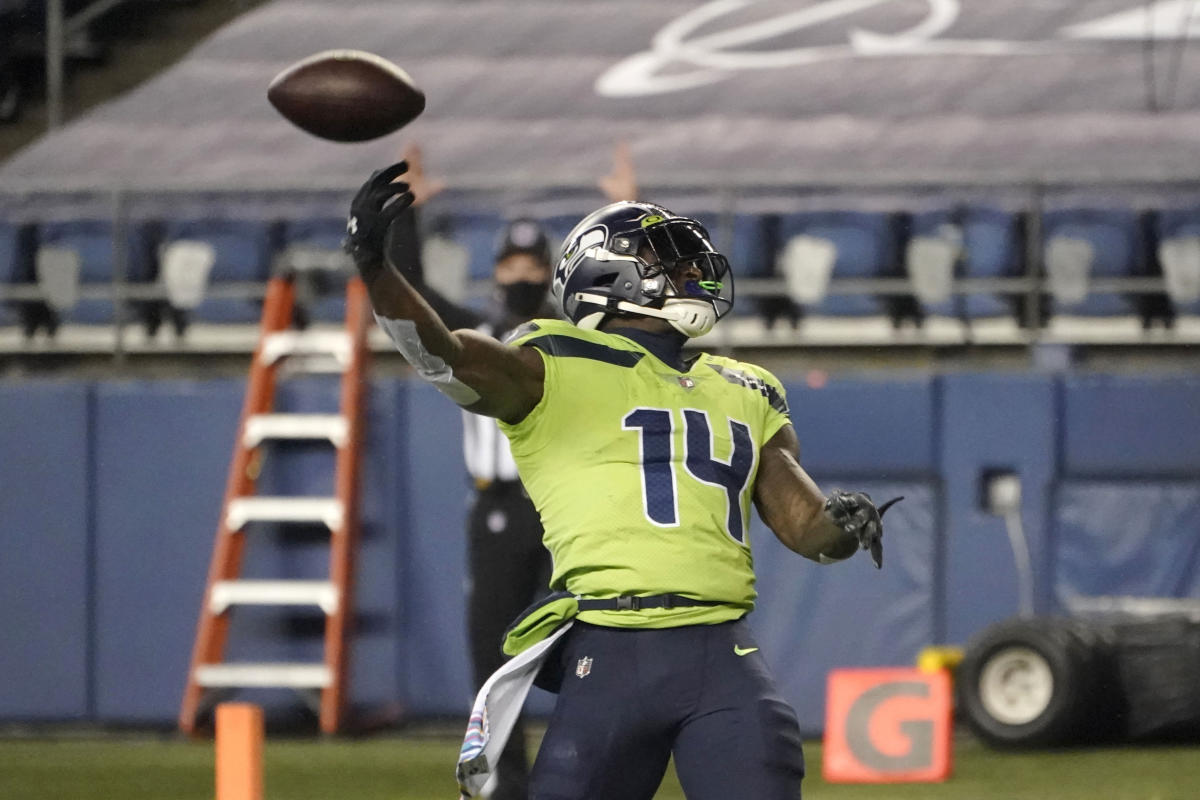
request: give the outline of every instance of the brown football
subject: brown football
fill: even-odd
[[[268,101],[287,119],[301,129],[317,137],[338,142],[360,142],[375,139],[396,131],[416,118],[425,109],[425,97],[404,70],[378,55],[358,50],[329,50],[306,58],[287,68],[273,79],[267,89]]]

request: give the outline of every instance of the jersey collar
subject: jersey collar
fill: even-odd
[[[621,336],[632,341],[641,347],[665,365],[679,372],[688,372],[695,360],[684,360],[681,348],[688,338],[674,331],[656,333],[637,328],[614,326],[606,328],[604,332]]]

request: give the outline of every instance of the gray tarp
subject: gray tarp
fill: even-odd
[[[1185,47],[1200,35],[1200,1],[1064,0],[1053,2],[926,0],[830,0],[681,2],[677,0],[514,0],[377,2],[278,0],[240,17],[154,80],[38,141],[0,166],[0,188],[31,184],[136,185],[160,183],[219,186],[316,182],[350,186],[395,155],[406,140],[419,139],[437,172],[459,186],[473,182],[588,185],[606,168],[614,141],[628,139],[644,182],[744,183],[816,179],[868,181],[891,177],[1031,178],[1200,178],[1200,54]],[[357,47],[381,54],[405,68],[428,95],[427,112],[406,130],[374,142],[348,145],[319,141],[291,127],[266,103],[265,86],[285,66],[316,51]]]

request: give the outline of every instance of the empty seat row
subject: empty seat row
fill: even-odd
[[[695,214],[710,228],[717,246],[729,256],[739,283],[738,313],[868,316],[941,315],[970,318],[1022,316],[1029,296],[1039,298],[1041,314],[1111,315],[1200,312],[1200,210],[1054,209],[1036,217],[988,207],[962,207],[916,212],[813,211],[784,214]],[[181,329],[190,319],[232,324],[258,321],[262,285],[275,270],[290,269],[313,276],[302,299],[314,319],[337,319],[342,312],[338,296],[324,293],[330,272],[348,267],[341,249],[345,221],[336,215],[280,220],[209,217],[131,220],[116,240],[111,219],[71,219],[21,224],[0,220],[0,325],[66,321],[105,325],[117,319],[113,276],[124,276],[122,318],[154,326],[168,319]],[[430,260],[459,261],[458,271],[427,263],[429,272],[449,272],[463,286],[490,278],[495,245],[507,221],[496,213],[430,215],[426,244],[443,246]],[[552,234],[562,239],[578,219],[565,216],[545,220]]]
[[[0,221],[0,288],[7,300],[0,323],[55,327],[60,320],[83,324],[112,324],[118,315],[114,279],[119,275],[124,300],[120,312],[126,320],[141,321],[153,328],[168,319],[181,328],[191,319],[224,324],[258,322],[264,285],[272,273],[286,269],[313,274],[342,269],[346,260],[340,248],[345,224],[342,218],[317,218],[292,221],[198,218],[130,221],[116,238],[111,220],[75,219],[23,225]],[[341,298],[312,291],[308,311],[323,318],[341,318]],[[322,277],[303,284],[320,290]]]
[[[1052,315],[1168,317],[1177,313],[1200,314],[1200,210],[1134,211],[1130,209],[1055,209],[1031,219],[1029,215],[996,209],[977,207],[905,213],[813,212],[762,219],[762,234],[775,240],[766,250],[775,255],[763,272],[783,279],[786,301],[807,313],[841,316],[883,315],[945,315],[966,318],[1024,316],[1024,306],[1031,294],[1037,299],[1039,319]],[[740,275],[764,274],[742,267]]]

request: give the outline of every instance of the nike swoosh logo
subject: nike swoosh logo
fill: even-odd
[[[743,648],[739,646],[735,645],[734,650],[735,655],[740,656],[745,656],[751,653],[755,652],[760,649],[756,647]]]

